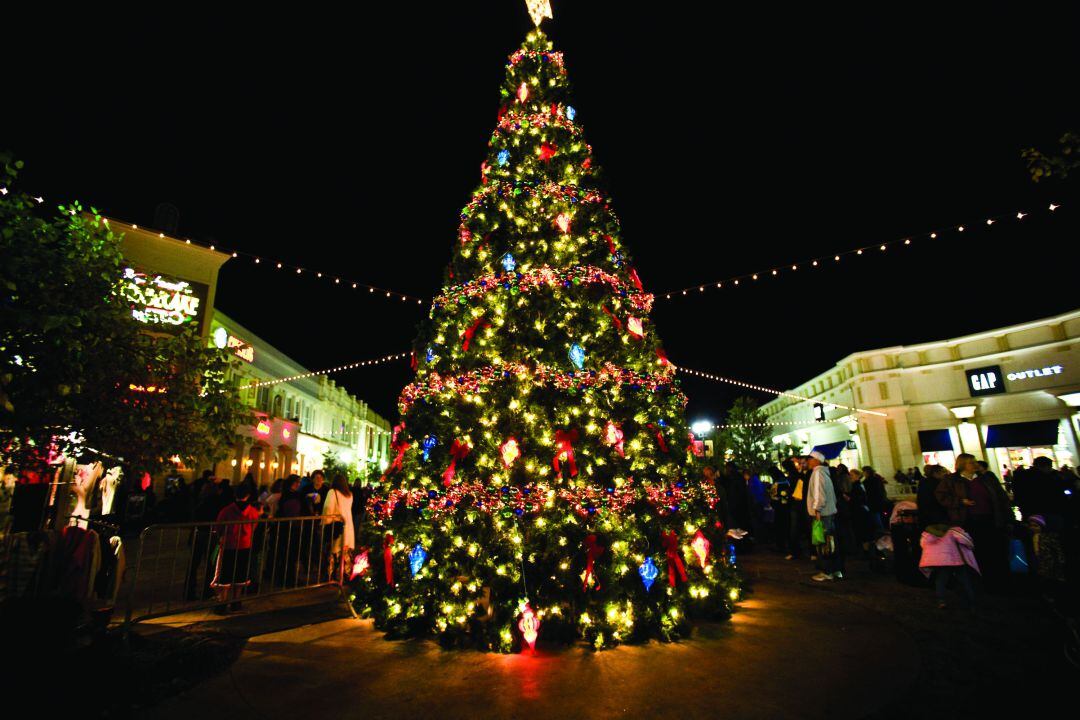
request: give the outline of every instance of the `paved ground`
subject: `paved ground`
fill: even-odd
[[[764,553],[744,556],[744,571],[753,579],[754,592],[730,623],[704,626],[694,639],[674,644],[655,643],[595,653],[580,649],[507,656],[470,652],[448,652],[428,642],[387,642],[365,621],[340,619],[252,637],[232,669],[147,712],[151,718],[295,718],[299,714],[322,719],[422,717],[455,718],[595,718],[618,717],[679,718],[860,718],[882,711],[894,697],[903,697],[920,676],[921,658],[917,641],[894,617],[857,600],[862,577],[824,587],[808,581],[813,569]],[[907,594],[924,592],[901,587],[891,578],[867,576],[870,581]]]

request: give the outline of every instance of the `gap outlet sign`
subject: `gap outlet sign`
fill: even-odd
[[[966,370],[966,374],[969,393],[973,397],[988,395],[1001,394],[1006,392],[1004,379],[1000,367],[996,365]]]

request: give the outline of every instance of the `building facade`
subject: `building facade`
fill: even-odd
[[[801,453],[819,448],[828,458],[853,466],[870,465],[888,479],[898,470],[936,463],[952,468],[957,454],[965,452],[985,460],[1000,475],[1020,466],[1030,466],[1034,457],[1049,456],[1056,466],[1075,466],[1080,452],[1080,318],[1079,310],[1054,317],[949,340],[853,353],[828,370],[789,391],[808,400],[780,396],[762,407],[774,427],[776,443]],[[854,412],[840,405],[869,410],[883,415]]]
[[[251,385],[308,374],[308,370],[215,308],[214,304],[219,270],[231,255],[111,218],[110,227],[122,236],[122,250],[128,265],[123,268],[122,291],[131,304],[133,318],[146,325],[148,333],[173,333],[193,324],[208,343],[231,350],[239,361],[234,377],[244,400],[254,410],[254,424],[237,428],[238,439],[232,456],[214,467],[215,473],[237,482],[250,471],[261,484],[292,473],[307,474],[322,467],[328,452],[339,462],[361,474],[365,469],[380,471],[389,463],[390,423],[326,376],[311,376],[270,385]],[[196,469],[179,466],[176,472],[191,477]]]
[[[210,325],[210,342],[218,347],[230,349],[240,362],[233,375],[242,398],[254,411],[254,425],[237,429],[239,437],[232,457],[217,464],[215,474],[238,481],[249,471],[261,485],[292,473],[304,475],[323,467],[327,453],[332,454],[338,463],[352,468],[354,473],[379,472],[387,467],[391,429],[389,422],[324,375],[301,377],[310,373],[307,369],[220,311],[214,310]],[[284,382],[269,383],[283,378],[295,378]]]

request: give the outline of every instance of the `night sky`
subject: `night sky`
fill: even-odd
[[[728,3],[644,3],[556,0],[546,30],[565,55],[579,113],[646,289],[660,293],[913,235],[913,246],[748,286],[658,301],[653,317],[674,363],[786,389],[856,350],[947,338],[1075,309],[1080,201],[1076,183],[1032,184],[1019,153],[1029,145],[1051,150],[1064,130],[1079,130],[1077,10],[977,3],[947,16],[941,4],[866,4],[847,11],[809,3],[794,11],[759,3],[751,10]],[[264,5],[242,19],[226,20],[205,12],[110,15],[102,11],[9,18],[2,45],[6,96],[0,109],[0,144],[27,163],[21,187],[57,203],[77,198],[116,218],[149,226],[160,201],[180,208],[179,235],[428,298],[439,288],[462,208],[475,188],[496,114],[505,60],[531,26],[522,1],[490,0],[429,8],[423,3],[356,4],[346,14]],[[313,370],[408,349],[423,309],[232,259],[220,274],[217,306]],[[340,374],[337,380],[393,420],[396,395],[411,375],[402,363]],[[691,416],[717,418],[738,391],[690,378]],[[1039,210],[1037,217],[985,227],[987,215]],[[961,223],[972,229],[928,242],[919,234]],[[1051,200],[1065,205],[1055,217],[1041,211]]]

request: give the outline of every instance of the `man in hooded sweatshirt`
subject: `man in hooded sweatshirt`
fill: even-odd
[[[839,556],[835,549],[837,540],[836,535],[837,526],[836,522],[837,506],[834,488],[824,456],[821,452],[815,450],[806,457],[807,466],[811,472],[808,484],[807,511],[812,521],[820,521],[825,531],[825,542],[816,549],[821,562],[822,571],[813,576],[813,580],[819,582],[837,580],[843,577],[842,570],[839,566]]]

